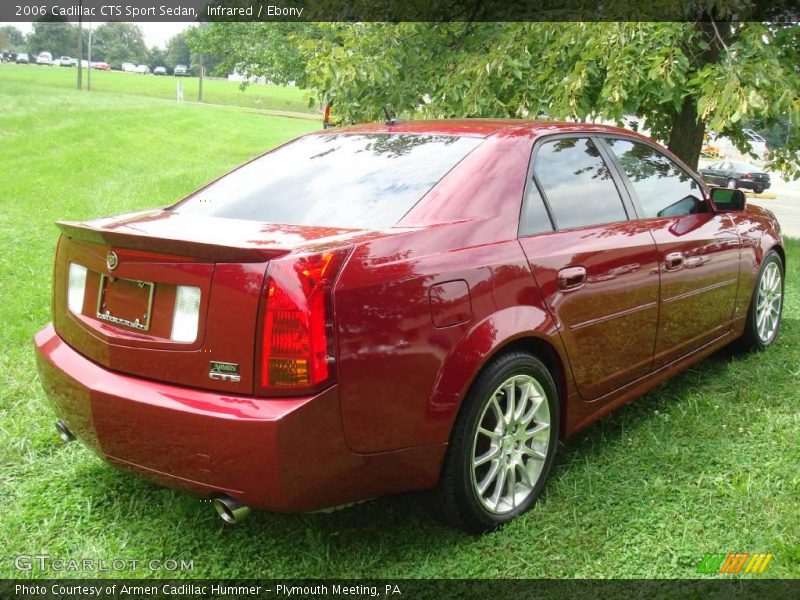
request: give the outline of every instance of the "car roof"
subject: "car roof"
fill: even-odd
[[[556,133],[603,133],[628,135],[647,140],[647,138],[630,130],[612,126],[591,123],[536,120],[505,119],[444,119],[440,120],[423,120],[402,122],[392,125],[384,123],[369,123],[325,130],[319,134],[352,133],[396,133],[452,135],[480,137],[524,135],[536,137]]]

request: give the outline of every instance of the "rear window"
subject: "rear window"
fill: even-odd
[[[483,140],[479,138],[436,135],[401,134],[330,134],[302,138],[261,157],[229,174],[177,205],[175,212],[218,217],[291,224],[373,229],[379,229],[395,224],[451,169]]]

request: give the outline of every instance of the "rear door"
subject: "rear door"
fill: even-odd
[[[660,309],[654,368],[662,366],[700,347],[726,333],[731,328],[739,271],[740,242],[732,220],[726,213],[714,213],[706,200],[701,186],[692,174],[674,161],[654,145],[630,139],[614,137],[602,140],[623,172],[637,212],[651,232],[658,248],[660,284]]]
[[[658,314],[658,258],[655,243],[646,225],[628,218],[634,213],[618,175],[610,169],[593,138],[587,135],[547,137],[535,145],[521,221],[520,242],[545,302],[560,331],[580,395],[588,400],[597,398],[649,372],[652,364]]]

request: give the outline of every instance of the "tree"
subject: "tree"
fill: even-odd
[[[189,42],[193,51],[204,54],[207,71],[211,72],[214,56],[218,61],[212,71],[219,74],[236,72],[247,77],[262,77],[271,82],[282,85],[292,82],[301,87],[305,87],[307,54],[300,47],[320,39],[324,32],[332,35],[332,30],[314,23],[266,22],[214,22],[193,30]]]
[[[165,66],[166,62],[166,54],[164,50],[158,47],[154,46],[149,49],[148,53],[147,62],[151,69],[154,69],[159,66]]]
[[[295,42],[306,64],[303,84],[317,89],[321,97],[336,96],[336,113],[348,122],[382,118],[385,103],[399,114],[433,117],[494,117],[608,119],[624,124],[626,116],[637,115],[653,137],[663,142],[687,163],[696,167],[705,133],[710,132],[730,137],[743,152],[750,149],[742,131],[744,122],[757,119],[769,128],[785,119],[792,125],[784,147],[769,155],[773,166],[798,176],[800,164],[800,77],[797,60],[797,24],[701,22],[430,23],[319,23],[323,34]],[[719,14],[721,22],[730,14]]]
[[[25,38],[22,32],[14,26],[8,25],[6,26],[0,27],[0,51],[6,50],[21,51],[25,46]]]
[[[40,20],[33,23],[33,30],[27,38],[27,51],[33,56],[43,52],[50,52],[54,57],[63,55],[70,56],[75,53],[77,46],[77,27],[69,22],[64,18],[51,17],[47,20]]]
[[[187,67],[191,65],[191,50],[187,42],[188,31],[184,31],[178,33],[168,41],[165,59],[170,70],[174,69],[175,65],[179,64],[186,65]]]
[[[97,27],[93,34],[92,60],[107,62],[115,68],[119,68],[123,62],[130,62],[138,64],[144,63],[147,59],[148,53],[141,30],[138,26],[131,23],[117,22],[108,22]]]

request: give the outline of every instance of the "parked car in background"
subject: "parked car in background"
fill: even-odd
[[[121,66],[121,70],[124,72],[136,72],[136,65],[132,63],[128,62],[124,62]]]
[[[52,54],[49,52],[40,52],[36,57],[35,61],[37,65],[50,66],[52,63]]]
[[[74,66],[73,65],[71,57],[67,56],[63,56],[59,58],[58,62],[59,66],[66,67]]]
[[[188,68],[186,65],[182,65],[178,64],[180,65],[176,65],[173,71],[173,75],[177,77],[178,76],[188,76]]]
[[[161,66],[157,66],[153,71],[153,74],[157,76],[163,76],[167,75],[167,72],[165,67]]]
[[[78,59],[76,58],[70,58],[70,66],[77,67],[78,63]]]
[[[19,64],[28,64],[31,62],[27,53],[18,53],[16,56],[16,63]]]
[[[751,164],[729,161],[720,161],[699,170],[705,181],[711,184],[723,186],[734,189],[739,188],[744,188],[752,190],[758,194],[769,188],[771,184],[769,174],[759,167]]]
[[[94,62],[93,60],[92,64],[92,68],[96,70],[109,71],[110,71],[110,65],[103,61]]]
[[[141,64],[143,65],[138,65],[135,70],[136,73],[141,74],[149,74],[150,70],[149,66],[145,65]]]
[[[282,511],[314,511],[386,494],[433,488],[433,502],[444,521],[473,533],[493,529],[529,509],[543,489],[560,441],[732,342],[760,351],[774,343],[781,324],[785,253],[777,220],[767,209],[747,205],[742,190],[706,187],[699,175],[651,139],[623,129],[595,124],[475,119],[364,125],[309,134],[252,160],[172,206],[93,221],[61,222],[53,273],[53,322],[35,336],[37,365],[63,440],[79,438],[112,464],[146,478],[209,498],[225,522],[237,522],[251,507]]]

